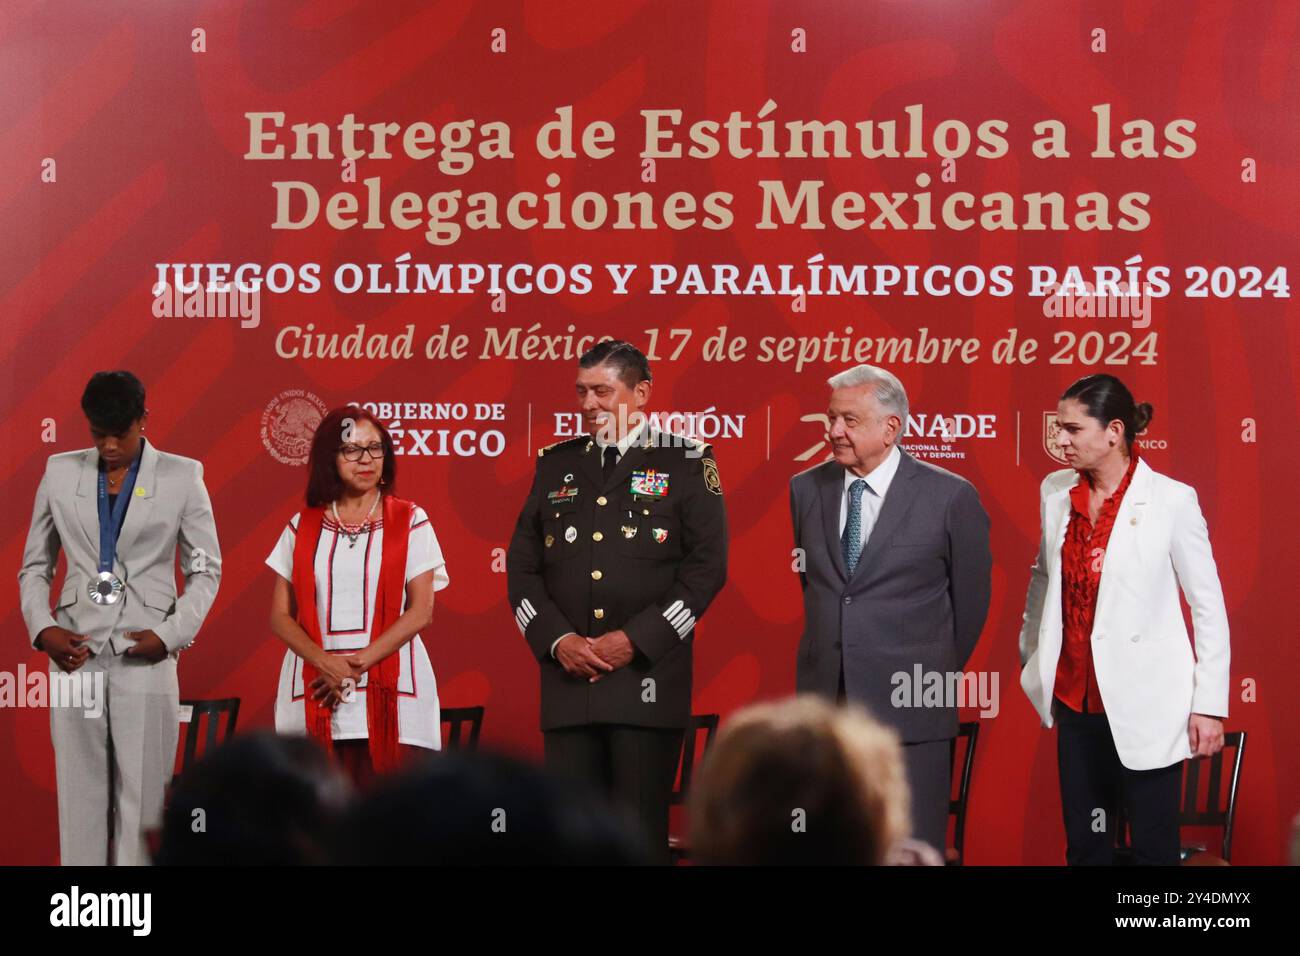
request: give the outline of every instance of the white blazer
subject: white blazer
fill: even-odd
[[[1104,558],[1092,636],[1092,651],[1096,677],[1118,755],[1124,767],[1137,770],[1163,768],[1191,756],[1187,727],[1192,712],[1222,718],[1228,715],[1230,649],[1226,608],[1204,518],[1193,488],[1156,472],[1140,459],[1119,509]],[[1049,474],[1041,484],[1041,546],[1032,570],[1020,636],[1021,685],[1047,728],[1052,726],[1055,677],[1062,643],[1061,552],[1070,513],[1069,491],[1080,475],[1071,468]],[[1196,656],[1194,660],[1179,600],[1180,585],[1192,612]]]

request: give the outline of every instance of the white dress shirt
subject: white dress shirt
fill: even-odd
[[[643,421],[632,429],[614,445],[617,449],[617,457],[620,462],[630,447],[637,442],[647,423]],[[601,443],[599,437],[592,435],[601,453],[601,460],[603,466],[603,455],[608,443]]]
[[[879,466],[864,476],[858,476],[846,467],[844,474],[844,489],[841,499],[839,522],[840,539],[843,540],[851,499],[850,487],[854,481],[861,477],[868,485],[861,495],[861,537],[859,555],[869,539],[889,488],[897,471],[901,456],[898,446],[894,445]]]

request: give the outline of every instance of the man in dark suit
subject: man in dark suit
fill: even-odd
[[[727,523],[717,466],[710,446],[650,428],[644,412],[652,388],[646,356],[626,342],[600,343],[581,357],[576,390],[588,434],[541,449],[531,490],[520,514],[507,557],[509,599],[516,621],[541,668],[541,719],[547,768],[604,792],[638,819],[650,850],[666,861],[669,805],[691,704],[693,630],[726,579]]]
[[[946,688],[968,660],[980,636],[990,602],[989,520],[972,485],[961,477],[912,457],[897,446],[909,415],[907,395],[899,379],[882,369],[862,364],[830,378],[829,422],[834,459],[798,474],[791,481],[791,510],[796,548],[802,549],[805,626],[797,657],[797,688],[861,704],[898,732],[903,743],[912,798],[913,834],[944,851],[950,788],[950,742],[959,728],[955,702],[945,694],[942,702],[916,707],[921,692],[896,693],[917,675],[939,674]]]

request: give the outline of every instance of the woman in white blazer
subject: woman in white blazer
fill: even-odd
[[[1071,467],[1051,474],[1041,483],[1041,545],[1033,566],[1020,636],[1021,684],[1047,728],[1058,724],[1058,763],[1069,865],[1112,863],[1115,811],[1121,802],[1128,817],[1135,859],[1140,863],[1178,864],[1178,818],[1182,760],[1215,753],[1223,746],[1223,718],[1228,715],[1229,637],[1226,609],[1205,522],[1194,489],[1152,470],[1136,453],[1132,442],[1152,418],[1150,404],[1137,405],[1123,383],[1111,375],[1090,375],[1072,384],[1059,401],[1059,446]],[[1192,611],[1195,652],[1188,637],[1179,599],[1180,588]]]

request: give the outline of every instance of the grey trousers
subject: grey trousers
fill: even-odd
[[[902,748],[911,796],[912,837],[930,844],[941,856],[946,852],[951,782],[950,739],[906,744]]]
[[[92,655],[75,673],[84,682],[98,682],[103,694],[97,706],[51,706],[51,734],[55,755],[60,837],[60,858],[63,865],[105,865],[108,860],[110,816],[113,822],[115,865],[142,865],[150,862],[144,834],[161,823],[165,788],[173,775],[179,730],[179,699],[176,658],[169,656],[156,664],[118,654],[106,643],[100,653]],[[63,675],[51,661],[50,674]]]

